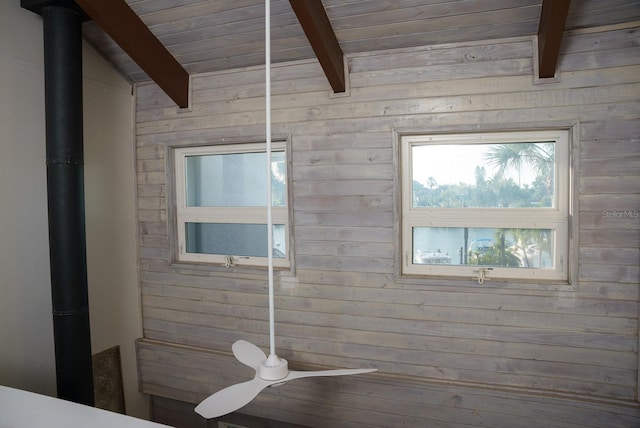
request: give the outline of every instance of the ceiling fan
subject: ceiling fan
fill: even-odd
[[[267,183],[267,221],[269,313],[270,341],[270,352],[268,356],[257,346],[245,340],[236,341],[232,346],[232,351],[237,360],[255,370],[255,375],[253,379],[227,387],[211,395],[196,406],[195,411],[206,419],[219,417],[237,410],[252,401],[263,389],[275,385],[280,385],[295,379],[309,377],[350,375],[367,373],[376,371],[376,369],[342,369],[315,371],[289,371],[287,360],[278,357],[275,352],[274,313],[273,258],[273,249],[271,196],[271,85],[270,68],[271,64],[270,45],[270,0],[265,0],[266,103],[266,131]]]

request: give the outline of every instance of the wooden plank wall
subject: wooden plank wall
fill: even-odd
[[[283,64],[273,67],[273,134],[291,137],[291,163],[295,273],[279,273],[276,279],[277,352],[295,368],[336,367],[377,367],[378,373],[346,378],[305,379],[265,391],[241,412],[303,426],[330,427],[464,426],[629,427],[640,425],[638,401],[638,322],[640,218],[619,216],[621,211],[640,211],[640,55],[638,26],[603,28],[566,34],[560,59],[560,82],[533,85],[532,40],[520,38],[349,56],[351,94],[347,97],[329,97],[329,86],[315,61]],[[489,281],[482,286],[470,281],[398,278],[397,273],[397,170],[394,131],[463,131],[542,128],[551,126],[571,127],[575,132],[573,191],[574,279],[571,284],[539,284]],[[193,404],[222,387],[252,377],[250,371],[232,358],[229,348],[236,339],[245,339],[268,349],[268,322],[265,272],[240,268],[174,263],[172,259],[171,186],[169,147],[251,139],[264,134],[264,85],[261,67],[193,76],[192,111],[180,112],[154,84],[137,87],[137,148],[140,263],[144,337],[138,344],[141,390],[159,397]]]

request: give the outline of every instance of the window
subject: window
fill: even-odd
[[[180,148],[175,150],[177,236],[178,240],[178,260],[244,265],[267,266],[267,216],[266,157],[265,144],[252,143],[201,147]],[[288,247],[289,237],[287,198],[287,175],[285,147],[284,142],[273,142],[272,147],[272,189],[273,263],[275,267],[289,267]]]
[[[402,196],[402,274],[458,276],[478,278],[482,275],[491,278],[563,280],[568,278],[566,262],[568,253],[569,215],[569,136],[566,130],[529,132],[511,132],[445,135],[406,135],[400,137],[402,166],[401,178]]]

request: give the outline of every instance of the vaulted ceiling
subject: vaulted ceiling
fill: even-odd
[[[318,58],[334,91],[339,92],[344,82],[340,82],[343,53],[347,55],[380,50],[535,35],[541,32],[541,57],[546,54],[551,61],[552,75],[563,31],[603,25],[617,25],[640,20],[640,0],[472,0],[271,0],[272,61],[277,62]],[[146,35],[142,30],[127,34],[121,27],[130,25],[126,13],[111,1],[93,0],[75,0],[95,21],[85,22],[83,29],[84,36],[133,83],[152,79],[162,85],[152,73],[155,69],[172,67],[172,61],[187,74],[192,74],[264,64],[264,0],[126,0],[134,19],[139,19],[151,32]],[[171,57],[155,57],[155,65],[144,65],[144,56],[155,52],[157,40],[161,49],[163,45]],[[143,51],[142,61],[130,47],[136,48]]]

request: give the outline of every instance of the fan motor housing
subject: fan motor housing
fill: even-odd
[[[260,364],[258,374],[261,379],[268,380],[277,380],[285,378],[288,374],[288,363],[286,359],[281,359],[274,355],[270,355],[269,357]]]

